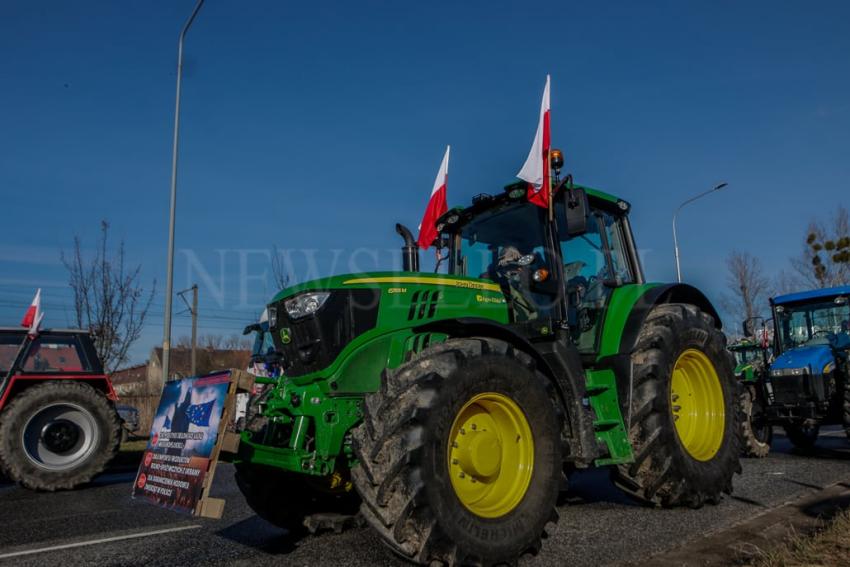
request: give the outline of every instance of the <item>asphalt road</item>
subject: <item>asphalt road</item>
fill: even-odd
[[[233,469],[228,465],[219,466],[213,495],[228,499],[224,518],[218,521],[189,518],[129,499],[133,472],[106,474],[84,489],[53,494],[33,493],[8,484],[0,486],[0,565],[255,565],[406,565],[388,553],[368,528],[353,528],[341,534],[327,533],[296,540],[256,517],[246,505],[233,481]],[[783,437],[777,436],[772,454],[764,460],[744,460],[744,473],[736,478],[734,494],[718,505],[695,509],[656,510],[635,505],[608,482],[607,470],[583,471],[573,476],[570,489],[560,508],[560,522],[552,528],[539,556],[523,558],[523,565],[601,565],[626,561],[645,561],[651,554],[676,547],[703,534],[729,526],[796,497],[850,477],[850,444],[841,430],[823,432],[814,456],[797,455]]]

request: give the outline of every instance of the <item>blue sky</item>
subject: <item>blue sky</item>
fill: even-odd
[[[620,195],[633,203],[633,222],[650,280],[675,278],[669,219],[678,202],[723,180],[730,187],[684,210],[679,220],[684,276],[717,300],[724,289],[724,259],[733,247],[759,254],[771,274],[787,267],[789,257],[799,253],[806,223],[848,201],[850,133],[850,36],[846,32],[850,6],[845,2],[567,2],[548,4],[513,2],[228,2],[208,0],[187,39],[184,79],[175,287],[179,289],[201,279],[201,333],[237,334],[274,291],[264,251],[274,245],[293,252],[295,277],[393,265],[398,259],[394,222],[417,225],[446,144],[451,144],[449,203],[464,204],[476,193],[498,191],[521,167],[533,137],[545,73],[552,73],[552,142],[563,149],[575,180]],[[145,282],[157,278],[159,288],[145,333],[132,355],[139,361],[161,337],[177,33],[194,5],[190,0],[137,2],[5,1],[0,8],[0,170],[5,236],[0,242],[0,324],[16,324],[35,287],[44,287],[47,326],[68,324],[70,297],[58,252],[77,234],[93,246],[102,217],[111,221],[115,238],[125,238],[129,261],[141,264]],[[175,318],[175,336],[189,332],[186,315]]]

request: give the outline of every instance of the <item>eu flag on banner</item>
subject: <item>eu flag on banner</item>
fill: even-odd
[[[186,410],[186,414],[190,422],[198,426],[203,427],[209,426],[209,423],[212,412],[212,410],[215,400],[211,400],[211,401],[199,404],[191,404]]]

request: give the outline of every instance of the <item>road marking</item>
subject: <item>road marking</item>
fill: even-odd
[[[35,549],[26,550],[4,554],[0,554],[0,559],[5,559],[9,558],[42,553],[73,548],[93,545],[107,543],[124,540],[140,538],[186,530],[201,528],[201,525],[191,525],[165,529],[155,530],[153,531],[112,537],[60,545],[53,546]]]

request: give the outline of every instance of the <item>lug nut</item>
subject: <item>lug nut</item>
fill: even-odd
[[[460,479],[461,478],[465,478],[466,475],[465,474],[462,470],[459,474]]]
[[[458,459],[452,459],[451,463],[454,465],[457,465],[459,463]]]
[[[472,430],[476,430],[477,429],[477,425],[476,424],[472,424],[471,427]]]

